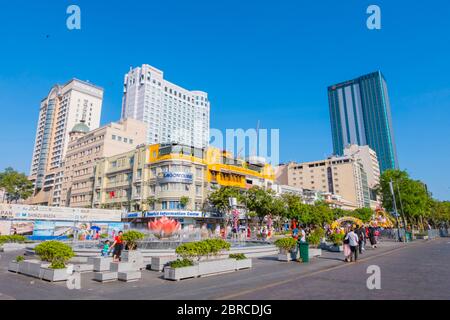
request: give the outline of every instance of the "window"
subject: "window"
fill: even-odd
[[[112,140],[116,140],[116,135],[112,135]]]

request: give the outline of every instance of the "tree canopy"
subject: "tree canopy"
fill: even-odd
[[[0,188],[4,189],[7,203],[16,202],[21,199],[27,199],[32,195],[33,191],[33,186],[31,181],[29,181],[26,175],[22,173],[17,172],[13,168],[9,167],[0,173]]]

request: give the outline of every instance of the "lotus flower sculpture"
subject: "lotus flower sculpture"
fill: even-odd
[[[165,217],[163,217],[159,219],[148,223],[148,227],[150,231],[151,231],[157,236],[161,238],[166,237],[170,237],[181,229],[181,225],[178,221],[171,219],[168,218],[164,216]]]

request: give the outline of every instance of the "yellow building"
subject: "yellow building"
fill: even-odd
[[[197,220],[203,220],[206,215],[204,205],[209,193],[221,186],[233,186],[245,189],[255,186],[266,187],[271,187],[274,179],[274,171],[272,166],[256,161],[246,161],[234,158],[230,153],[214,148],[201,149],[177,144],[157,144],[153,145],[137,147],[135,150],[103,159],[98,162],[95,171],[94,195],[93,206],[107,208],[125,208],[130,212],[129,217],[141,219],[163,216],[169,216],[181,219],[183,223],[188,224],[193,223]]]

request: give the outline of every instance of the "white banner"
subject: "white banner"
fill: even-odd
[[[121,220],[122,210],[93,209],[81,208],[55,207],[26,205],[10,204],[0,204],[0,219],[17,220],[48,220],[71,221],[85,221],[120,222]]]

